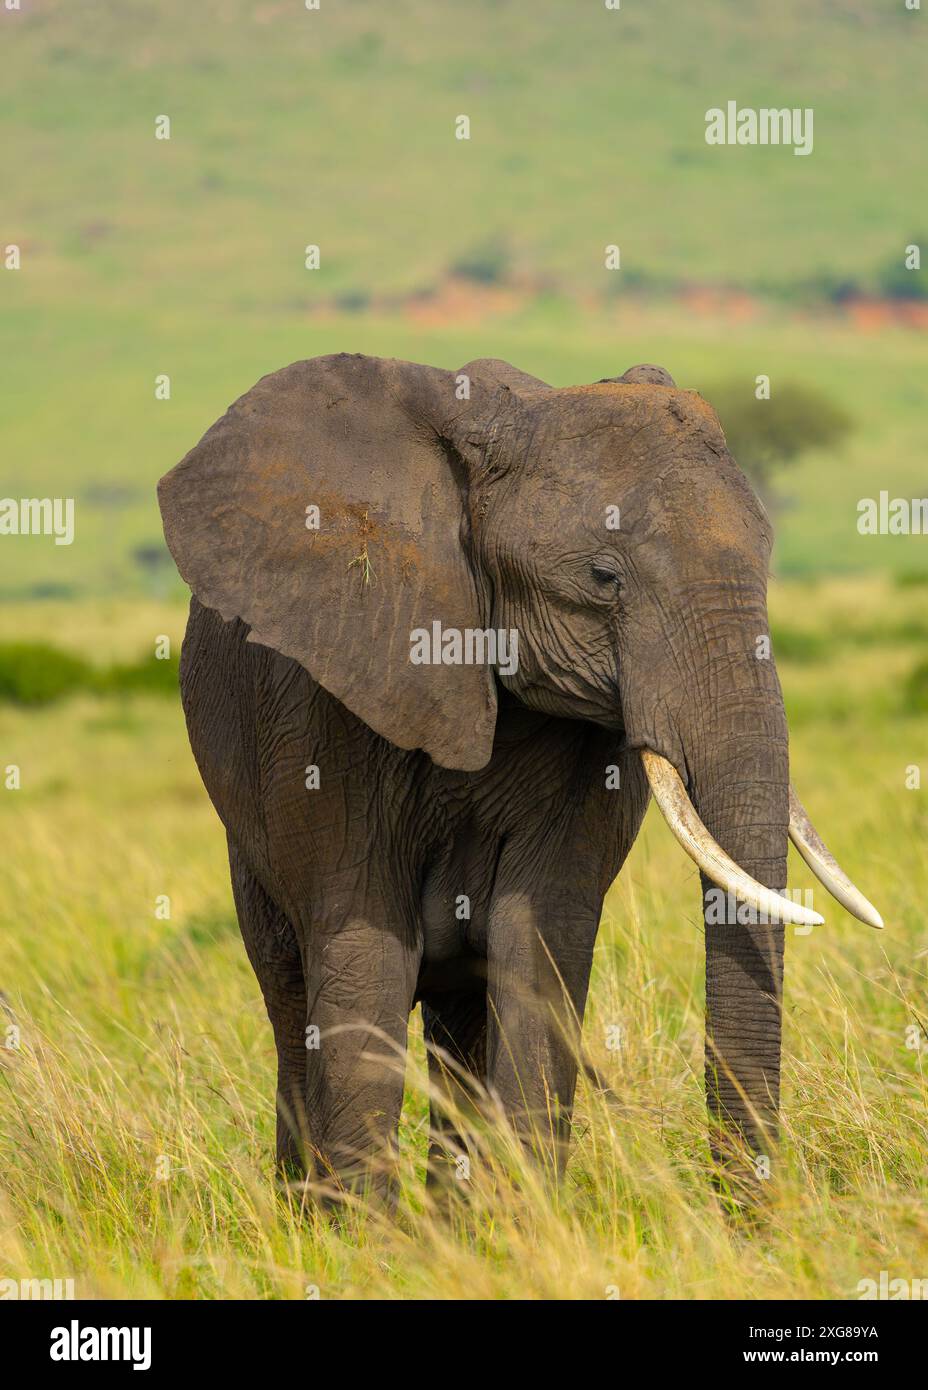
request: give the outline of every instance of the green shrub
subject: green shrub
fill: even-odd
[[[453,275],[482,284],[497,284],[506,281],[511,259],[509,251],[504,242],[496,238],[490,238],[467,251],[451,265],[450,270]]]
[[[928,713],[928,661],[923,660],[914,667],[906,681],[903,690],[903,707],[905,712],[913,714],[923,714]]]
[[[777,628],[771,630],[774,657],[778,660],[800,664],[810,664],[824,660],[827,653],[827,645],[824,637],[820,634],[788,628]]]
[[[106,668],[95,668],[81,658],[45,643],[0,643],[0,701],[30,706],[43,705],[81,691],[104,695],[130,693],[176,695],[178,688],[178,664],[176,660],[156,660],[152,655],[131,664],[116,664]]]
[[[356,314],[363,313],[370,308],[371,300],[371,295],[369,291],[364,289],[347,289],[335,295],[334,301],[336,309],[347,314]]]
[[[179,676],[177,661],[146,657],[133,664],[118,664],[97,673],[96,686],[101,693],[143,693],[172,695],[177,693]]]
[[[922,570],[901,571],[895,575],[895,585],[900,588],[918,587],[928,585],[928,571]]]
[[[888,298],[899,300],[922,300],[928,297],[928,277],[922,270],[912,270],[907,268],[900,252],[895,255],[879,269],[877,280],[877,288],[879,293]],[[907,243],[924,247],[926,243],[926,237],[917,235],[909,238]]]
[[[42,705],[89,686],[94,678],[92,668],[80,658],[44,643],[0,643],[0,700],[26,705]]]

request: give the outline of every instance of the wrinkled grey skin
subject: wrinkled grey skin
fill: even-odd
[[[785,714],[773,660],[757,660],[756,638],[765,634],[770,525],[728,451],[714,411],[654,366],[589,386],[554,389],[500,361],[476,361],[456,374],[394,361],[342,355],[298,363],[265,379],[238,401],[159,487],[168,545],[194,594],[180,670],[192,750],[228,837],[233,890],[245,945],[263,991],[278,1050],[278,1160],[300,1170],[307,1144],[320,1174],[390,1190],[379,1160],[396,1140],[408,1013],[421,999],[435,1086],[450,1085],[441,1058],[451,1058],[496,1094],[518,1127],[544,1135],[562,1166],[575,1086],[577,1045],[602,901],[637,835],[649,797],[637,750],[649,747],[674,763],[707,829],[749,874],[776,890],[786,885],[788,759]],[[730,1155],[732,1135],[754,1152],[771,1149],[779,1091],[783,927],[707,926],[707,1089],[715,1154]],[[441,625],[517,629],[520,667],[508,677],[477,666],[414,666],[409,660],[411,630]],[[460,1144],[433,1111],[432,1172]],[[304,524],[311,503],[322,509],[317,533]],[[307,1024],[320,1029],[319,1048],[306,1048]],[[607,508],[620,507],[620,529],[607,527]],[[620,769],[620,788],[607,789],[608,768]],[[319,789],[306,788],[309,767],[319,767]],[[455,911],[462,894],[470,900],[469,920]]]

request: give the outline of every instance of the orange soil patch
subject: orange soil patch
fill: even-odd
[[[807,305],[790,309],[773,305],[743,289],[693,282],[654,300],[634,293],[611,300],[588,292],[572,296],[574,302],[590,313],[626,312],[631,306],[659,303],[681,306],[694,317],[709,317],[737,325],[761,319],[774,307],[795,317],[824,316],[848,320],[853,331],[867,333],[894,326],[918,330],[928,329],[928,301],[886,299],[873,296],[858,296],[837,304]],[[400,297],[386,296],[373,300],[372,307],[388,312],[400,311],[409,322],[421,327],[472,325],[513,314],[529,306],[539,293],[539,286],[526,283],[486,284],[450,275],[434,288]],[[333,319],[340,314],[336,302],[313,309],[314,316]]]
[[[847,301],[846,311],[855,329],[862,332],[873,332],[889,326],[904,326],[916,329],[928,329],[928,301],[896,300],[862,297]]]
[[[450,323],[476,323],[491,317],[512,313],[529,301],[530,297],[526,292],[511,287],[473,282],[456,277],[450,277],[435,289],[408,299],[403,304],[404,315],[412,322],[420,326],[440,326]]]
[[[745,291],[704,285],[691,285],[683,288],[675,297],[689,312],[703,316],[709,315],[736,323],[751,322],[763,313],[761,301]]]

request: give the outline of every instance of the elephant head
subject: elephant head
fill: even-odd
[[[234,405],[160,485],[167,540],[181,573],[204,604],[250,625],[250,638],[292,658],[374,730],[403,749],[424,749],[438,765],[469,771],[481,769],[491,757],[499,684],[538,712],[605,725],[642,757],[653,792],[674,833],[703,874],[707,978],[707,1089],[718,1141],[734,1128],[758,1153],[770,1139],[778,1103],[784,927],[822,921],[821,916],[783,897],[790,834],[820,879],[856,915],[878,927],[880,918],[830,858],[790,788],[786,718],[768,634],[766,587],[772,533],[765,513],[730,455],[714,410],[658,367],[642,366],[591,385],[556,389],[501,362],[480,360],[455,373],[394,361],[343,355],[301,362],[264,379]],[[519,663],[505,674],[484,666],[410,662],[410,634],[437,621],[446,629],[517,631]]]

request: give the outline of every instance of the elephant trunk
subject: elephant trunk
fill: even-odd
[[[706,1076],[715,1157],[735,1174],[753,1179],[769,1176],[779,1096],[779,1069],[784,930],[790,923],[806,931],[825,919],[810,907],[785,896],[787,837],[832,896],[853,916],[879,930],[883,919],[833,858],[788,782],[786,728],[778,685],[754,686],[748,698],[732,693],[696,706],[724,711],[708,734],[678,745],[676,755],[690,782],[690,792],[672,762],[649,745],[640,750],[646,776],[673,834],[701,870],[706,950]],[[686,747],[697,750],[691,758],[682,750]]]
[[[775,1139],[780,1086],[781,1021],[785,925],[740,905],[702,874],[706,962],[706,1084],[714,1157],[740,1174],[745,1171],[735,1152],[748,1146],[748,1178],[766,1175]],[[721,847],[753,880],[780,893],[785,889],[789,815],[788,749],[782,705],[755,708],[746,721],[755,727],[711,738],[690,765],[690,792],[699,815]]]
[[[778,901],[764,891],[784,892],[790,817],[787,725],[781,692],[772,658],[755,658],[755,635],[766,630],[766,610],[757,596],[736,594],[711,624],[692,617],[685,632],[664,645],[664,662],[654,648],[648,653],[659,682],[657,698],[645,699],[632,680],[625,681],[625,723],[630,745],[641,749],[650,782],[670,826],[702,871],[706,961],[706,1085],[714,1159],[733,1177],[749,1181],[767,1172],[763,1157],[771,1157],[779,1102],[782,992],[785,921],[822,921],[818,914],[763,909]],[[681,828],[661,782],[661,768],[673,781],[691,820]]]

